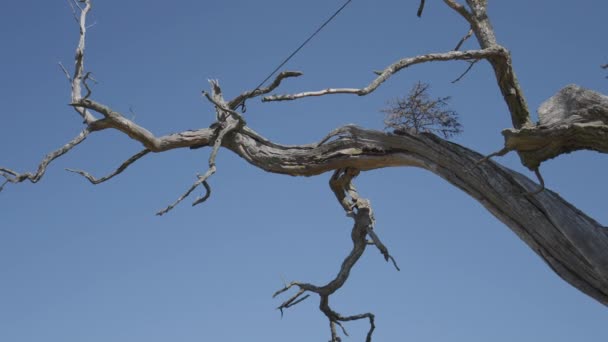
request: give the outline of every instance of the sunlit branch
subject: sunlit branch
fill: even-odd
[[[402,59],[392,64],[383,70],[379,76],[364,88],[330,88],[317,91],[305,92],[294,94],[265,96],[262,101],[278,101],[293,100],[305,97],[320,96],[331,94],[353,94],[361,96],[366,95],[374,91],[383,83],[396,73],[410,66],[423,63],[439,61],[466,60],[473,60],[494,57],[503,53],[503,49],[497,48],[488,48],[488,49],[464,51],[452,51],[444,53],[435,53],[423,55]]]

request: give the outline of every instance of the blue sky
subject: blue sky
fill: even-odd
[[[211,200],[193,209],[187,201],[163,218],[153,214],[179,196],[206,166],[209,149],[174,151],[146,157],[120,176],[96,187],[64,168],[83,168],[98,176],[109,172],[142,147],[116,132],[100,132],[54,163],[40,183],[12,185],[0,193],[0,341],[22,342],[223,341],[326,341],[329,337],[326,319],[319,311],[314,297],[288,310],[282,320],[271,294],[289,280],[323,283],[332,278],[350,247],[350,223],[327,186],[329,175],[301,179],[264,173],[227,151],[220,151]],[[360,193],[374,204],[378,232],[403,269],[398,273],[372,248],[363,256],[345,287],[332,298],[333,307],[344,315],[372,311],[377,317],[376,341],[606,341],[608,310],[560,279],[517,237],[476,202],[434,175],[419,169],[397,168],[364,173],[355,181]],[[210,77],[219,79],[227,97],[255,87],[270,71],[342,3],[337,0],[284,1],[272,0],[189,1],[169,2],[108,0],[95,3],[87,49],[87,67],[99,82],[92,97],[124,113],[134,110],[136,122],[158,135],[208,126],[213,121],[213,109],[200,95]],[[0,165],[21,171],[33,170],[44,155],[73,138],[82,128],[80,119],[69,107],[69,86],[56,62],[71,66],[78,30],[66,1],[4,1],[0,6],[0,109]],[[405,94],[417,80],[430,82],[433,96],[452,96],[452,108],[459,112],[465,132],[454,141],[483,153],[493,152],[502,146],[500,131],[511,123],[489,65],[480,62],[462,82],[450,84],[467,66],[461,62],[417,66],[399,73],[369,97],[337,96],[267,104],[249,100],[246,118],[252,128],[277,142],[293,144],[315,142],[336,126],[351,123],[381,130],[383,118],[379,111],[389,99]],[[418,1],[389,0],[373,1],[355,0],[313,41],[285,67],[306,73],[285,83],[280,92],[364,86],[376,71],[403,57],[452,49],[468,27],[439,1],[428,1],[422,20],[415,17]],[[608,4],[602,0],[555,3],[554,1],[491,1],[489,10],[499,41],[513,53],[514,65],[532,110],[562,87],[572,82],[607,94],[608,81],[599,65],[607,63],[604,22]],[[543,164],[542,171],[548,186],[600,222],[608,222],[605,200],[607,159],[598,153],[578,152]],[[363,341],[367,322],[347,323],[351,341]],[[513,155],[499,161],[530,176]],[[477,48],[472,40],[464,48]]]

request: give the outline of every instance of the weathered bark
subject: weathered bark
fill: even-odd
[[[519,153],[522,163],[531,170],[537,169],[542,162],[560,155],[583,149],[608,153],[608,96],[574,85],[570,85],[565,87],[552,97],[543,103],[538,110],[539,118],[539,125],[520,129],[507,129],[502,132],[505,138],[505,149],[510,150],[515,150]]]
[[[226,146],[256,166],[270,172],[302,176],[309,176],[340,168],[353,168],[361,170],[368,170],[393,166],[412,166],[424,168],[436,174],[473,197],[514,232],[548,264],[558,275],[583,292],[602,303],[608,306],[608,230],[597,222],[580,211],[550,190],[545,190],[535,196],[525,195],[537,187],[535,183],[518,173],[493,162],[476,164],[483,156],[469,149],[441,139],[433,135],[389,135],[382,132],[366,130],[352,126],[343,127],[341,138],[319,146],[293,147],[265,143],[248,135],[236,134],[234,141]]]

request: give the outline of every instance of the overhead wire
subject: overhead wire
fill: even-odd
[[[254,92],[258,90],[279,70],[287,63],[303,48],[324,28],[348,5],[352,2],[352,0],[348,0],[339,8],[321,25],[302,43],[287,57],[262,81],[261,81],[253,91]],[[236,108],[242,106],[243,112],[245,107],[244,105],[245,99],[244,99],[234,107]]]

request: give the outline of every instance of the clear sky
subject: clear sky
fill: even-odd
[[[206,167],[209,149],[175,151],[147,156],[115,179],[95,187],[64,168],[81,168],[101,177],[142,147],[115,131],[97,133],[52,165],[40,184],[9,185],[0,195],[0,342],[328,341],[330,330],[314,296],[287,311],[282,320],[271,294],[287,281],[297,280],[323,284],[333,277],[350,248],[351,219],[346,217],[327,184],[330,174],[305,179],[263,173],[226,150],[220,151],[211,200],[193,209],[187,201],[162,218],[153,214],[177,198]],[[399,273],[372,248],[367,251],[344,288],[331,298],[334,309],[344,314],[375,312],[377,319],[376,341],[512,342],[517,341],[608,341],[608,310],[560,279],[514,234],[472,199],[426,170],[397,168],[364,173],[355,181],[360,193],[374,204],[378,233],[402,267]],[[99,80],[91,97],[131,116],[157,135],[208,126],[213,120],[213,108],[200,95],[210,77],[218,79],[228,97],[253,88],[344,1],[340,0],[116,1],[96,1],[87,49],[87,68]],[[43,156],[73,138],[82,128],[80,118],[68,107],[70,88],[56,62],[71,66],[78,31],[66,1],[3,1],[0,5],[0,165],[23,171],[34,170]],[[466,67],[466,63],[419,65],[400,73],[371,95],[363,98],[345,95],[279,103],[248,102],[247,121],[252,128],[277,142],[293,144],[315,142],[332,129],[349,122],[381,130],[383,118],[379,111],[389,99],[405,94],[417,80],[431,83],[432,96],[452,96],[452,108],[460,114],[465,133],[454,141],[486,154],[502,147],[501,129],[510,127],[510,120],[489,66],[480,62],[462,82],[450,84]],[[451,50],[468,29],[463,20],[439,1],[429,1],[422,19],[415,18],[418,0],[354,0],[327,28],[285,67],[305,72],[302,78],[288,80],[279,92],[365,86],[374,76],[373,72],[403,57]],[[532,109],[570,82],[607,93],[608,80],[600,65],[607,63],[605,15],[608,11],[607,1],[490,1],[489,10],[499,41],[512,51],[515,69]],[[606,205],[608,157],[596,153],[578,152],[543,164],[542,171],[548,186],[600,222],[608,222]],[[346,323],[352,341],[363,341],[368,322]],[[498,161],[531,177],[513,155]],[[470,40],[465,49],[478,47]]]

